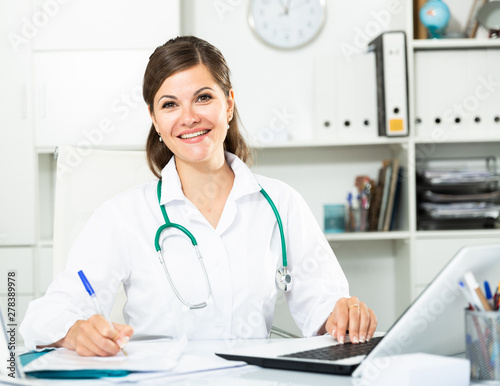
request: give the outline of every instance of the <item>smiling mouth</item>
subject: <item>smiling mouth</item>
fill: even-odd
[[[197,132],[186,134],[185,134],[178,136],[182,139],[188,139],[200,136],[205,134],[209,132],[209,130],[202,130]]]

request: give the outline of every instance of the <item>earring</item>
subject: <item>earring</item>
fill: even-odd
[[[229,131],[230,127],[230,124],[228,123],[227,128]]]
[[[158,133],[159,138],[159,142],[163,142],[161,135]]]

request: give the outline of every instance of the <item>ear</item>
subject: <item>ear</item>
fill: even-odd
[[[154,114],[155,113],[151,111],[151,108],[152,107],[148,106],[148,111],[151,118],[154,126],[155,126],[156,129],[157,127],[156,120]]]
[[[231,115],[234,111],[235,102],[234,97],[234,91],[235,90],[231,89],[229,90],[229,94],[226,101],[227,101],[227,113],[229,114],[231,111]]]

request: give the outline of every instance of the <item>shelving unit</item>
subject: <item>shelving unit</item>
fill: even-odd
[[[496,48],[500,48],[500,41],[497,39],[422,39],[418,40],[413,40],[413,43],[412,43],[414,51],[435,50],[440,50],[473,49]]]
[[[354,188],[354,176],[364,174],[376,178],[383,159],[398,157],[406,171],[401,197],[397,231],[387,232],[326,234],[350,282],[351,291],[377,311],[381,329],[387,329],[398,316],[460,247],[469,243],[494,243],[500,241],[500,230],[440,231],[418,231],[416,227],[415,159],[423,156],[478,155],[486,152],[500,158],[500,123],[493,118],[500,115],[500,89],[493,85],[490,99],[480,100],[477,109],[459,123],[433,123],[436,117],[428,118],[427,111],[435,94],[442,105],[441,118],[457,97],[459,103],[474,94],[478,75],[499,83],[500,41],[461,39],[437,40],[412,40],[412,7],[405,2],[379,30],[405,30],[408,40],[410,136],[401,138],[386,138],[377,136],[374,60],[357,42],[359,31],[369,35],[365,28],[380,19],[373,16],[388,13],[385,2],[327,0],[327,25],[314,43],[297,51],[275,51],[261,44],[246,26],[248,1],[230,3],[225,14],[220,15],[212,2],[192,0],[124,0],[122,19],[106,23],[114,12],[97,0],[70,2],[31,40],[16,51],[7,42],[0,46],[2,56],[8,65],[8,74],[0,75],[9,92],[3,104],[0,149],[1,170],[11,188],[0,199],[0,267],[17,269],[23,284],[19,294],[19,311],[21,318],[30,300],[43,294],[51,280],[52,222],[55,174],[54,150],[61,138],[68,144],[84,144],[107,118],[117,129],[90,144],[94,148],[143,149],[142,131],[148,129],[147,112],[138,92],[146,60],[154,48],[176,34],[194,34],[211,42],[223,52],[232,70],[239,110],[250,139],[259,138],[259,129],[270,127],[271,120],[279,118],[290,135],[287,142],[253,142],[256,155],[254,172],[286,181],[303,195],[319,223],[323,224],[323,204],[343,203],[347,192]],[[43,3],[23,0],[16,2],[16,8],[2,9],[0,30],[6,33],[19,30],[19,20],[30,19]],[[95,33],[82,34],[81,21],[85,15],[96,22]],[[439,74],[454,73],[455,88],[441,84]],[[109,75],[116,66],[123,66],[120,77],[109,80],[98,69],[107,69]],[[356,48],[360,53],[347,54],[338,47]],[[5,302],[6,288],[0,288],[0,301]],[[78,87],[77,91],[68,92],[68,83]],[[482,117],[480,125],[472,120],[477,115]],[[92,69],[92,74],[71,80]],[[127,73],[134,74],[126,81],[122,79]]]

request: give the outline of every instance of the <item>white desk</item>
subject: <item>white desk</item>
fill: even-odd
[[[266,369],[255,366],[244,366],[225,370],[218,370],[165,378],[148,379],[135,384],[140,385],[202,385],[262,385],[283,385],[298,386],[311,385],[320,386],[324,385],[353,386],[353,378],[346,376],[337,376],[325,374],[270,369]],[[207,356],[213,356],[215,351],[225,351],[228,343],[220,341],[199,341],[189,342],[183,352],[189,354]],[[120,378],[115,379],[85,380],[70,381],[66,380],[36,380],[36,384],[45,385],[93,385],[91,386],[117,384]],[[245,341],[230,341],[233,347],[256,345],[266,341],[254,340]],[[121,379],[125,381],[126,377]]]

